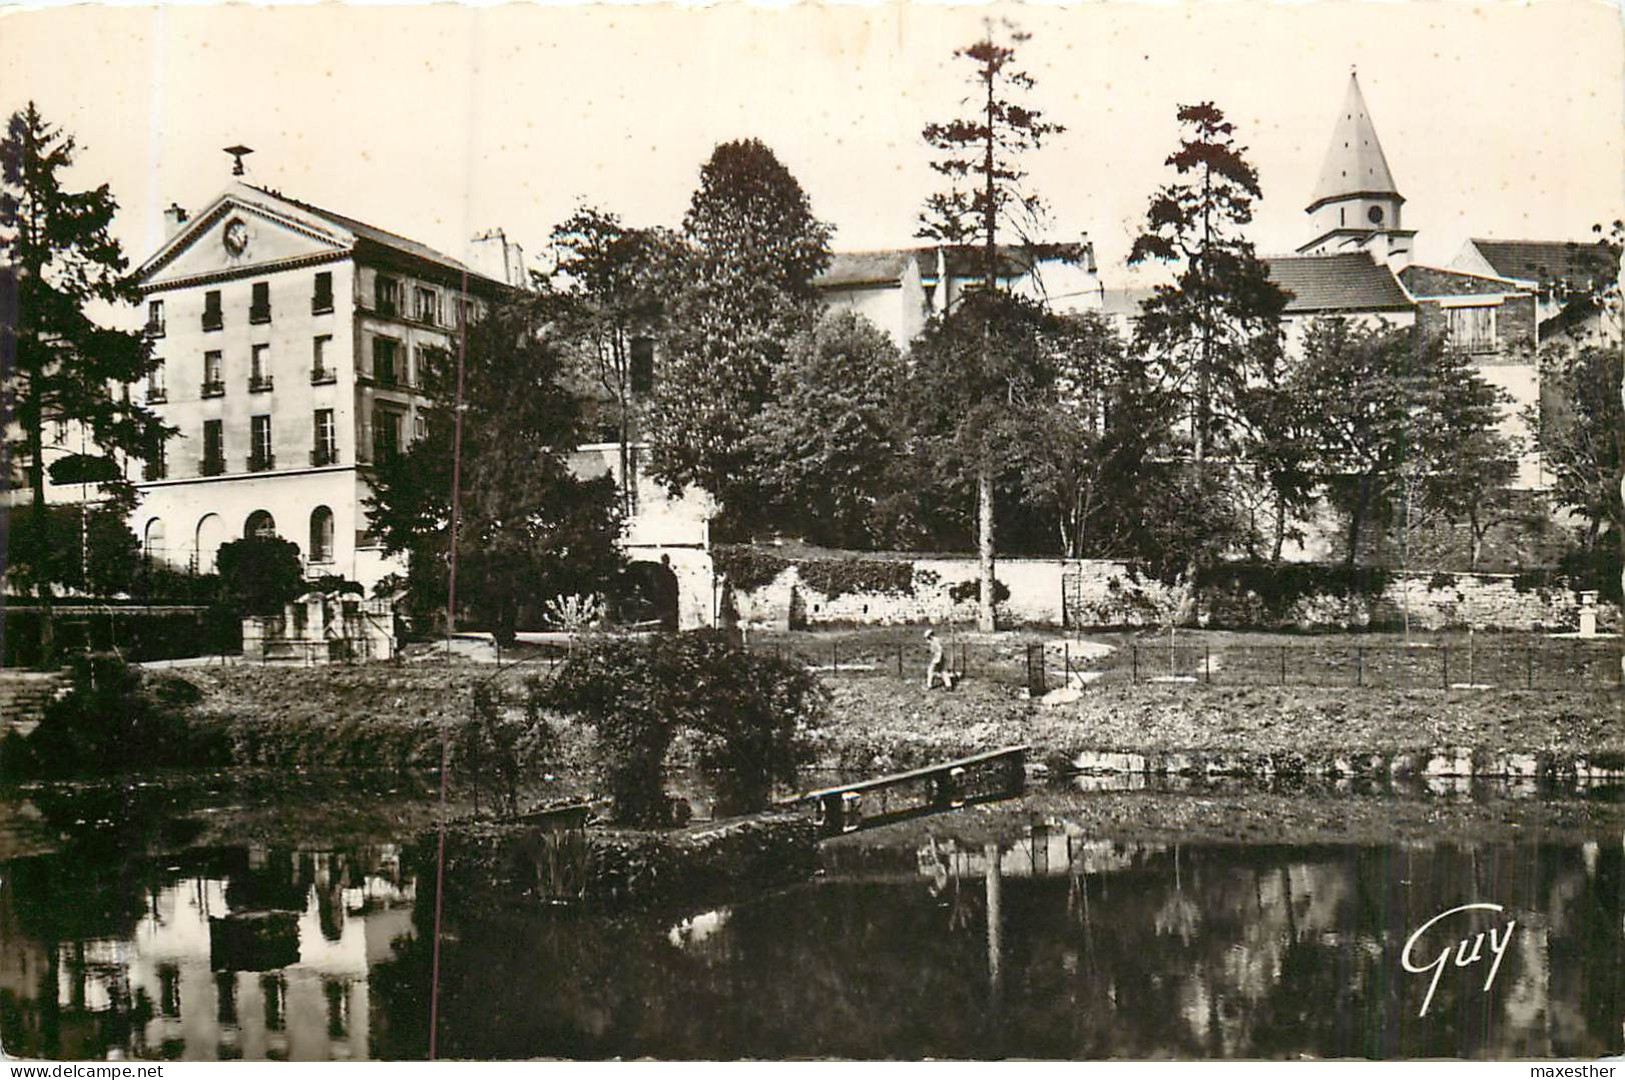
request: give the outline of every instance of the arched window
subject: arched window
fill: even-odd
[[[196,572],[202,574],[212,574],[217,570],[216,559],[219,547],[227,540],[226,530],[221,516],[212,512],[203,516],[199,521],[195,531],[195,542],[193,558],[193,565]]]
[[[162,564],[165,560],[165,532],[163,523],[160,518],[153,518],[146,525],[143,538],[143,557],[149,565]]]
[[[319,506],[311,512],[309,526],[309,558],[312,563],[332,562],[334,545],[334,514],[327,506]]]
[[[277,536],[276,525],[273,517],[269,512],[262,510],[255,510],[246,520],[243,532],[244,538],[273,538]]]

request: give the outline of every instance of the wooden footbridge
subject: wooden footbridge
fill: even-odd
[[[782,802],[787,806],[811,805],[820,835],[828,837],[914,816],[954,809],[972,803],[992,801],[1021,795],[1025,788],[1025,762],[1031,747],[1024,743],[896,774],[806,792]]]

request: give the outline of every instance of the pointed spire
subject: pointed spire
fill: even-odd
[[[1352,68],[1345,100],[1334,127],[1333,136],[1308,210],[1312,212],[1324,203],[1359,194],[1390,195],[1402,201],[1380,145],[1355,73]]]

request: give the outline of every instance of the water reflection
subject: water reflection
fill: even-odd
[[[938,830],[926,844],[832,847],[817,880],[712,909],[603,917],[488,904],[492,881],[452,877],[447,896],[438,1046],[446,1057],[1188,1057],[1585,1057],[1620,1052],[1625,999],[1625,853],[1619,834],[1577,843],[1315,845],[1125,844],[1054,817],[990,844]],[[80,854],[17,859],[0,866],[0,1024],[9,1052],[40,1056],[276,1059],[417,1058],[427,1051],[430,904],[412,904],[431,848],[381,846],[331,851],[236,847],[88,863]],[[1426,1018],[1417,1017],[1428,978],[1403,973],[1398,957],[1410,932],[1441,911],[1472,900],[1502,903],[1518,924],[1491,994],[1476,979],[1446,972]]]
[[[392,954],[396,937],[411,932],[412,883],[401,878],[398,849],[386,847],[343,853],[247,848],[189,853],[180,863],[132,867],[102,886],[102,897],[58,887],[57,872],[68,867],[67,857],[21,858],[5,865],[0,891],[0,1028],[12,1053],[65,1058],[120,1057],[339,1060],[370,1056],[368,973],[371,966]],[[104,913],[65,928],[60,912],[79,906]],[[121,891],[138,898],[139,909],[105,895]]]

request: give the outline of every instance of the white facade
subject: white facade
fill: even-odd
[[[405,566],[386,556],[367,530],[368,471],[378,457],[406,447],[420,428],[419,364],[424,348],[451,348],[458,319],[492,293],[495,284],[410,241],[245,184],[234,184],[192,222],[183,226],[138,272],[163,370],[133,392],[179,432],[167,444],[163,461],[147,464],[137,484],[141,499],[130,523],[149,558],[208,573],[220,544],[267,529],[298,544],[308,574],[339,574],[368,586]]]

